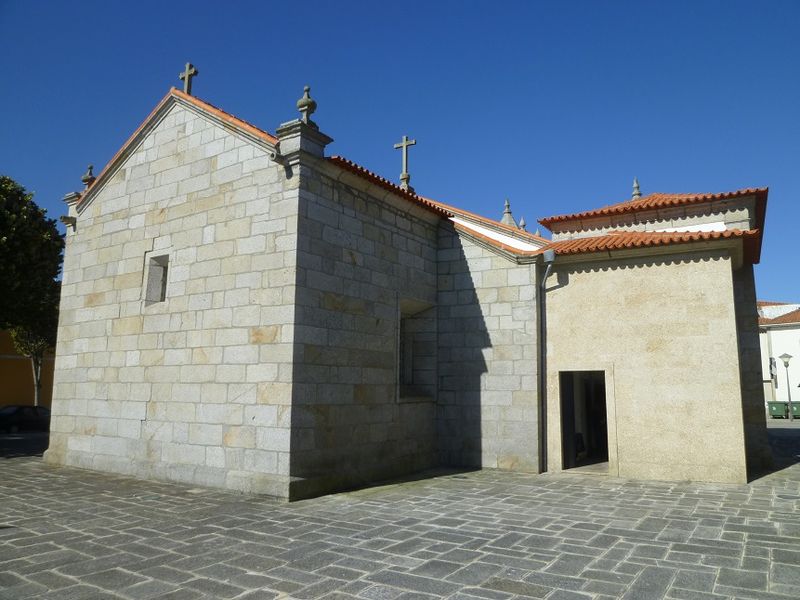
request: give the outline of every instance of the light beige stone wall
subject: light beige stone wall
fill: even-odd
[[[537,343],[536,276],[534,264],[519,264],[454,231],[451,225],[442,223],[439,233],[438,310],[439,314],[439,393],[437,423],[437,438],[442,465],[497,468],[535,472],[539,470],[539,423],[537,389]]]
[[[296,268],[297,182],[267,158],[267,152],[177,103],[138,146],[79,216],[75,232],[68,235],[63,279],[51,440],[46,460],[76,466],[285,496],[288,492],[292,348]],[[150,256],[169,255],[166,301],[148,304],[144,299],[146,265]]]
[[[665,257],[620,258],[612,261],[574,263],[558,262],[547,284],[547,357],[548,471],[560,471],[562,466],[559,382],[559,371],[605,370],[609,449],[609,473],[617,476],[647,479],[743,482],[747,479],[742,418],[742,399],[731,261],[724,250]]]

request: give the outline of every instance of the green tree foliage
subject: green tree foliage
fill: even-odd
[[[60,284],[56,279],[60,271],[64,241],[57,229],[55,220],[47,218],[44,210],[35,204],[31,194],[9,177],[0,176],[0,285],[4,286],[0,297],[0,328],[11,330],[12,339],[18,351],[31,359],[36,393],[36,405],[39,401],[41,386],[41,366],[46,350],[55,345],[57,325]]]

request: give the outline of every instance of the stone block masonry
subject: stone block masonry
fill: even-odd
[[[409,203],[401,197],[367,188],[361,179],[343,181],[338,168],[317,160],[301,166],[297,264],[297,294],[291,455],[292,495],[302,496],[371,482],[435,466],[435,387],[430,385],[426,396],[404,397],[400,379],[400,323],[407,305],[414,312],[428,311],[435,317],[436,290],[437,228],[439,216]],[[429,318],[427,323],[435,340],[435,319]]]
[[[546,306],[537,295],[537,276],[546,240],[410,194],[345,159],[323,156],[331,139],[307,119],[315,106],[307,91],[299,106],[304,118],[280,125],[274,137],[174,89],[84,193],[65,197],[71,215],[63,278],[49,462],[295,499],[363,485],[438,466],[538,471],[543,463],[552,471],[570,467],[582,455],[609,462],[610,474],[632,477],[740,482],[746,479],[745,456],[765,458],[751,261],[759,231],[677,238],[640,234],[641,245],[598,252],[621,238],[596,234],[618,226],[632,230],[686,227],[761,226],[767,190],[734,192],[730,202],[709,195],[711,216],[701,205],[705,199],[678,197],[693,206],[665,206],[655,220],[624,207],[622,218],[599,216],[593,229],[568,217],[556,218],[555,237],[591,236],[590,244],[552,243],[555,260]],[[667,586],[662,572],[648,569],[635,593]],[[539,590],[538,584],[504,581],[491,588],[496,592],[525,593]],[[539,390],[539,363],[547,364],[547,390]],[[547,316],[547,340],[539,339],[539,312]],[[539,452],[544,421],[548,426],[547,457]],[[592,591],[612,591],[615,581],[599,581]]]
[[[440,462],[452,466],[500,468],[535,472],[539,470],[538,444],[537,349],[536,276],[534,264],[519,264],[486,248],[464,235],[459,235],[446,223],[439,228],[437,297],[438,301],[438,355],[439,389],[437,413],[437,436]]]
[[[645,479],[698,480],[740,483],[747,481],[742,420],[742,399],[736,317],[732,295],[733,263],[726,250],[661,257],[632,257],[601,261],[578,261],[557,263],[547,291],[548,471],[559,471],[563,467],[559,372],[573,371],[603,371],[607,409],[607,427],[610,475]]]
[[[288,493],[298,198],[297,184],[258,147],[177,103],[120,166],[86,209],[68,240],[64,269],[51,440],[48,461],[151,478],[169,479],[287,497]],[[147,263],[158,256],[167,266],[166,295],[162,302],[145,300]]]
[[[176,102],[114,168],[81,212],[67,244],[49,462],[291,498],[315,495],[443,465],[495,467],[528,470],[536,469],[536,328],[533,265],[521,266],[458,236],[441,214],[348,172],[321,156],[327,137],[296,121],[278,129],[283,157],[277,164],[264,149],[188,106]]]

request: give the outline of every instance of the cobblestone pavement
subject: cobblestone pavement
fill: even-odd
[[[545,598],[556,600],[587,598],[800,599],[800,463],[745,485],[638,482],[599,476],[570,474],[537,476],[493,471],[455,473],[288,504],[265,498],[156,482],[148,482],[43,464],[38,456],[0,459],[0,598],[87,599],[311,598],[376,600]],[[786,456],[797,455],[799,430],[777,436]]]

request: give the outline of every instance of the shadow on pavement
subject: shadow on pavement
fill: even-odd
[[[5,459],[34,456],[41,456],[48,447],[49,443],[49,434],[46,432],[21,432],[12,434],[0,434],[0,459]]]
[[[754,472],[748,474],[748,482],[751,483],[769,475],[784,471],[796,464],[800,463],[800,420],[790,421],[767,418],[767,433],[772,455],[773,463],[771,468]]]
[[[773,422],[768,428],[768,435],[776,470],[782,469],[800,462],[800,426],[793,423],[777,424]]]

